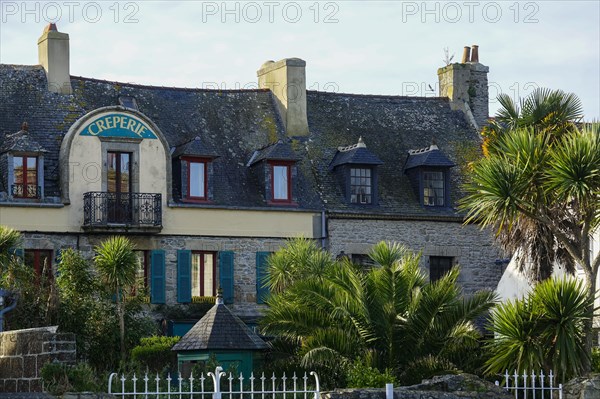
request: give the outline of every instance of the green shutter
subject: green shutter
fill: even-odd
[[[165,301],[165,250],[153,250],[151,253],[151,292],[151,303],[158,304],[163,304],[167,301]]]
[[[269,293],[269,289],[266,285],[266,280],[268,273],[268,257],[270,256],[270,252],[256,252],[256,293],[257,303],[262,305],[265,301]]]
[[[55,277],[58,277],[59,275],[59,268],[58,266],[61,260],[61,249],[57,249],[56,251],[55,249],[54,266],[54,273]]]
[[[178,302],[183,303],[191,303],[191,251],[187,250],[177,250],[177,298]]]
[[[229,304],[233,303],[234,299],[234,282],[233,278],[234,258],[234,253],[231,251],[223,251],[219,253],[219,278],[220,286],[223,292],[223,297],[224,303]]]

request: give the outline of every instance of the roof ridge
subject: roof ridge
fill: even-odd
[[[219,89],[197,88],[166,86],[150,85],[126,82],[115,81],[111,80],[92,78],[81,76],[71,75],[71,79],[78,79],[93,82],[113,84],[117,84],[130,87],[152,89],[165,89],[181,91],[203,92],[228,93],[241,93],[264,92],[270,91],[271,90],[266,88],[246,89]]]
[[[440,96],[411,96],[395,95],[377,94],[355,93],[336,92],[332,92],[313,90],[307,90],[307,94],[329,95],[336,96],[334,95],[362,98],[382,98],[397,99],[420,100],[425,100],[448,101],[448,97]]]

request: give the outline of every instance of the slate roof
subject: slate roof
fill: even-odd
[[[22,152],[43,153],[48,151],[43,147],[31,136],[27,130],[22,129],[16,133],[7,135],[4,140],[0,146],[0,153],[10,152]]]
[[[331,171],[340,165],[347,164],[378,165],[384,164],[377,156],[367,149],[365,144],[361,137],[357,144],[347,147],[340,147],[333,160],[330,166]]]
[[[209,144],[204,142],[200,137],[196,136],[193,140],[183,144],[176,148],[172,155],[173,159],[182,156],[194,156],[210,158],[215,158],[219,156],[217,150],[213,148]]]
[[[285,143],[283,140],[279,140],[275,143],[267,146],[254,152],[251,158],[248,163],[248,166],[251,166],[261,161],[266,160],[291,161],[298,161],[302,158],[293,152],[288,139]]]
[[[269,345],[264,341],[244,323],[241,319],[234,315],[222,301],[219,297],[216,303],[181,339],[172,349],[174,351],[209,350],[261,350],[268,349]]]
[[[451,110],[448,98],[361,95],[307,91],[307,114],[310,133],[308,137],[287,137],[277,111],[277,106],[270,90],[217,90],[158,87],[105,81],[80,77],[72,77],[73,96],[48,92],[45,71],[40,66],[2,65],[0,73],[0,143],[20,128],[22,121],[29,121],[29,137],[49,152],[45,154],[45,191],[50,193],[59,191],[58,155],[62,139],[74,122],[87,113],[101,107],[119,105],[119,96],[130,96],[135,98],[139,111],[149,117],[162,131],[175,154],[208,152],[220,156],[213,161],[214,184],[212,204],[203,206],[264,209],[277,207],[269,205],[260,183],[261,174],[247,165],[254,155],[253,163],[258,159],[275,159],[298,160],[294,198],[300,210],[327,210],[330,214],[361,215],[369,214],[376,217],[429,218],[460,218],[454,208],[441,209],[421,206],[403,170],[410,150],[425,148],[435,138],[440,149],[451,162],[458,165],[451,173],[451,201],[455,204],[460,195],[460,184],[465,178],[463,166],[480,156],[480,137],[461,112]],[[382,162],[378,167],[379,206],[367,207],[348,203],[339,181],[330,169],[332,163],[361,160],[367,162]],[[359,149],[337,157],[338,149],[356,141],[362,135],[371,155]]]
[[[452,167],[456,165],[435,145],[430,146],[419,150],[410,150],[404,169],[407,170],[417,167],[427,166],[436,167]]]

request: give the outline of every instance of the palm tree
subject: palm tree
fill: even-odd
[[[467,299],[461,297],[456,282],[459,272],[457,268],[435,283],[428,283],[419,266],[419,256],[396,244],[380,243],[373,247],[370,256],[376,266],[367,271],[345,259],[333,261],[328,253],[301,240],[289,242],[287,247],[274,255],[270,285],[274,286],[280,280],[278,262],[285,253],[303,253],[295,259],[303,259],[305,264],[296,263],[292,274],[301,278],[291,277],[283,290],[277,291],[267,301],[269,307],[262,321],[264,331],[298,343],[303,366],[330,367],[355,360],[359,360],[382,371],[390,368],[398,372],[410,362],[430,356],[440,359],[455,360],[459,352],[477,345],[479,334],[472,321],[493,306],[494,294],[490,292],[478,293]],[[324,266],[318,273],[310,273],[316,263]]]
[[[517,250],[521,264],[526,266],[528,261],[537,260],[542,263],[531,265],[539,277],[547,277],[557,263],[566,266],[567,271],[573,271],[576,264],[584,271],[589,296],[595,297],[596,291],[596,280],[600,263],[600,254],[593,260],[590,253],[590,235],[600,224],[600,131],[598,125],[586,125],[581,129],[576,126],[557,136],[554,130],[537,130],[531,127],[519,127],[498,137],[494,145],[495,150],[472,166],[472,181],[465,186],[466,194],[461,207],[468,212],[467,223],[476,222],[484,226],[495,226],[497,234],[506,248]],[[586,351],[591,353],[592,341],[592,323],[593,305],[588,308],[589,319],[585,321],[586,341]],[[586,359],[584,370],[589,370],[590,364]]]
[[[582,373],[585,361],[591,354],[585,350],[585,322],[589,319],[588,308],[593,305],[593,298],[587,293],[580,280],[568,279],[548,279],[536,286],[532,292],[524,299],[499,305],[492,313],[491,329],[496,337],[487,344],[491,355],[486,364],[486,373],[491,375],[502,373],[506,370],[515,371],[520,374],[533,370],[553,369],[561,383]]]
[[[535,134],[540,135],[544,146],[552,145],[565,135],[578,130],[578,125],[583,118],[581,101],[574,94],[545,88],[538,88],[532,92],[530,96],[520,101],[520,105],[515,104],[507,94],[498,95],[498,100],[501,106],[496,116],[483,131],[484,141],[484,152],[487,157],[501,154],[507,150],[503,137],[509,132],[518,129],[530,129]],[[508,229],[506,225],[498,226],[497,240],[505,251],[516,255],[515,260],[521,272],[525,273],[534,281],[541,281],[551,276],[554,265],[560,264],[569,272],[574,272],[575,265],[562,244],[556,242],[554,235],[545,224],[526,215],[520,215],[519,219],[514,221]]]
[[[136,282],[136,267],[137,259],[134,250],[134,246],[127,238],[119,236],[114,236],[101,243],[101,245],[95,247],[96,256],[94,258],[95,265],[97,269],[102,282],[115,297],[120,330],[120,347],[122,360],[126,360],[125,337],[125,312],[124,297],[126,292],[129,292]]]
[[[18,247],[21,240],[21,236],[19,232],[10,228],[4,226],[0,226],[0,273],[7,268],[9,263],[13,261],[14,255],[14,250]]]

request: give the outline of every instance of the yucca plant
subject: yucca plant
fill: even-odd
[[[492,312],[490,328],[496,335],[487,345],[491,355],[486,364],[486,373],[491,374],[502,373],[506,370],[522,373],[543,370],[553,370],[558,379],[563,382],[582,373],[590,355],[585,346],[585,325],[589,318],[588,308],[593,305],[593,298],[588,293],[580,280],[564,279],[549,279],[537,285],[527,297],[500,305]]]
[[[408,363],[427,356],[446,357],[439,364],[450,364],[454,354],[471,348],[480,336],[472,321],[494,306],[494,293],[480,293],[468,298],[463,298],[456,284],[458,268],[437,282],[430,284],[419,266],[419,256],[399,245],[382,242],[374,246],[370,254],[375,266],[365,270],[345,259],[333,260],[330,254],[301,240],[293,240],[271,259],[276,259],[286,253],[305,252],[294,259],[303,259],[306,263],[295,263],[294,278],[290,279],[284,290],[273,293],[267,301],[269,307],[262,321],[263,331],[300,344],[298,353],[304,366],[333,370],[340,364],[348,364],[358,359],[368,367],[373,367],[384,373],[386,369],[395,370],[397,376]],[[315,258],[323,268],[315,271]]]
[[[120,342],[121,356],[122,360],[126,360],[125,337],[125,307],[124,305],[125,293],[129,292],[136,283],[136,270],[137,260],[134,250],[134,246],[127,238],[120,236],[114,236],[106,240],[99,245],[95,247],[96,254],[94,258],[94,262],[101,281],[110,293],[114,294],[119,321],[120,333]]]

